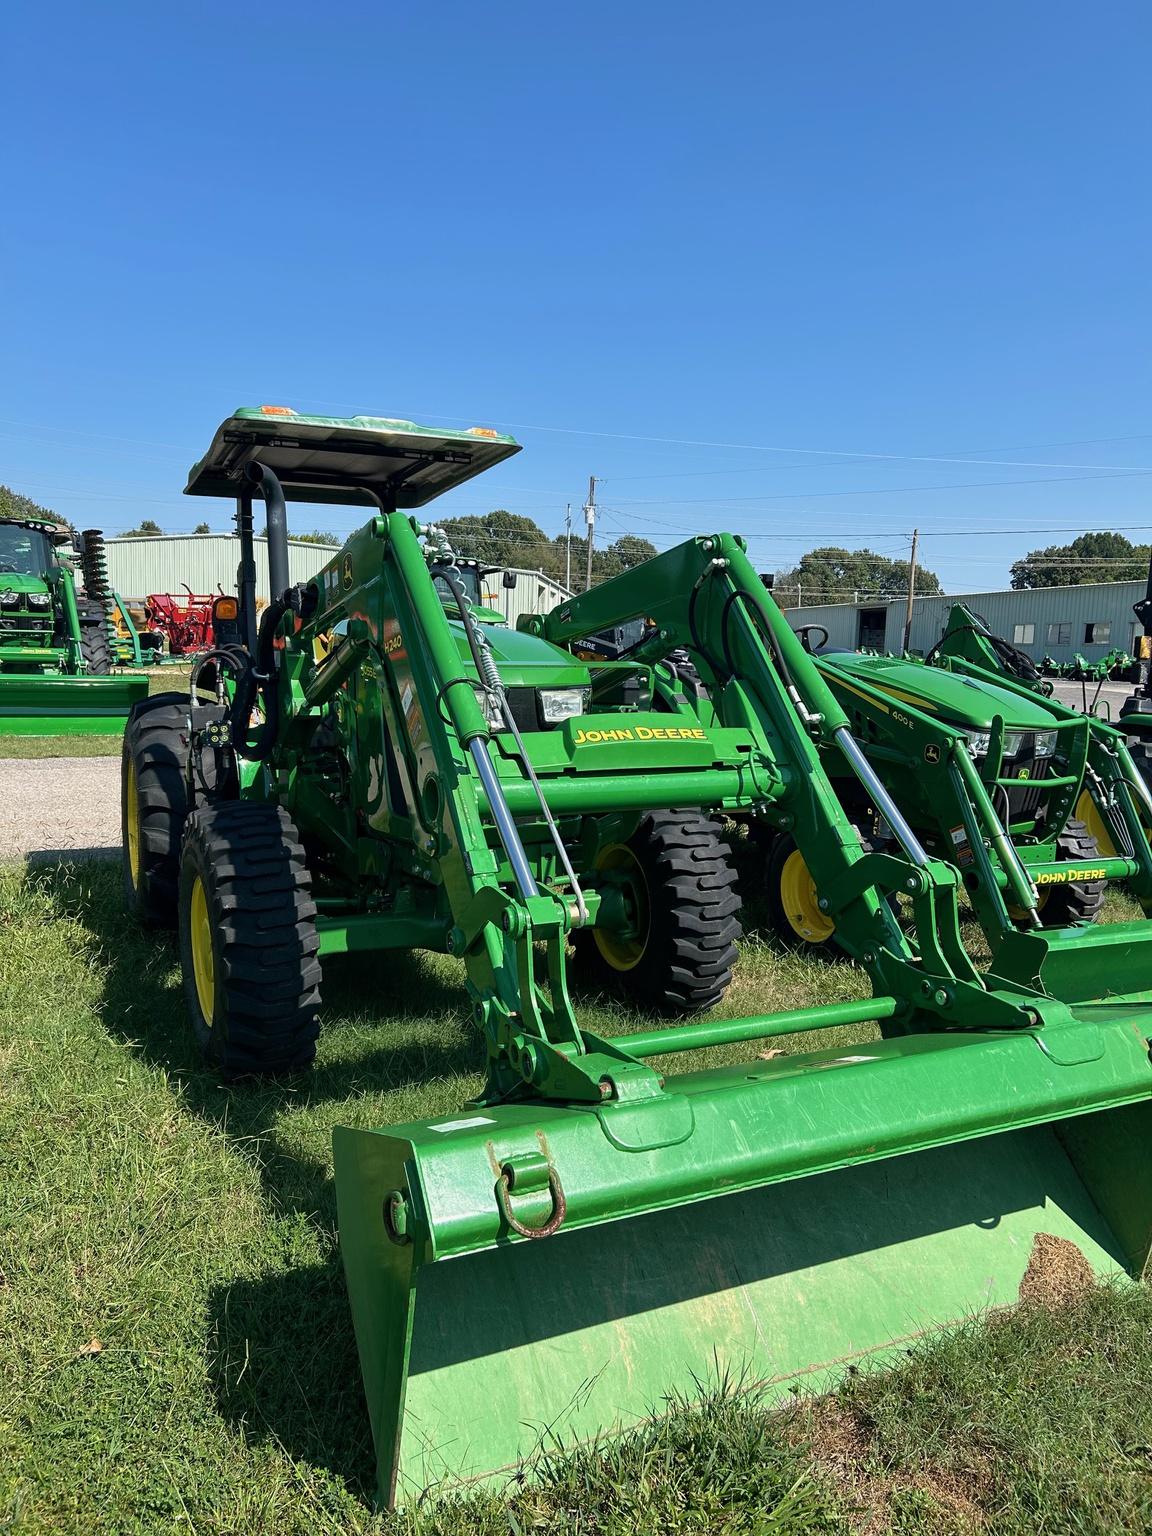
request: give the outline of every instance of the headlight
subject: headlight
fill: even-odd
[[[20,598],[20,594],[12,590],[0,591],[0,606],[7,607],[15,607],[19,602]]]
[[[1054,731],[1036,732],[1034,750],[1036,758],[1049,757],[1055,753],[1058,733]]]
[[[966,738],[969,752],[974,757],[979,757],[986,754],[990,745],[990,732],[974,732],[968,734]]]
[[[553,725],[583,714],[586,710],[590,696],[590,688],[542,689],[538,691],[539,704],[541,717],[545,724]]]
[[[980,757],[987,754],[991,743],[991,732],[971,732],[966,737],[969,751],[973,757]],[[1002,737],[1002,756],[1006,759],[1013,758],[1019,754],[1024,740],[1024,734],[1020,732],[1008,732]]]
[[[27,601],[30,608],[43,610],[49,608],[51,603],[51,599],[49,593],[33,592],[28,595]]]

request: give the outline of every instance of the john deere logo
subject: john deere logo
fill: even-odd
[[[1022,767],[1017,770],[1016,776],[1018,780],[1027,780],[1030,776],[1030,770],[1026,767]]]
[[[341,572],[342,582],[345,589],[350,589],[353,584],[353,576],[351,557],[346,553],[342,560]]]
[[[923,755],[926,762],[932,764],[938,764],[941,759],[941,750],[938,744],[934,743],[929,743],[925,746]]]

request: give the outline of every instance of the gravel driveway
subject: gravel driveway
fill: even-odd
[[[0,760],[0,859],[21,858],[32,853],[41,859],[64,853],[107,856],[120,848],[120,757],[106,757]]]

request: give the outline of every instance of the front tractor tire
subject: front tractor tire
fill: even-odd
[[[107,675],[112,672],[115,660],[105,609],[101,603],[91,600],[77,599],[77,610],[80,627],[80,648],[89,675]]]
[[[774,839],[768,859],[766,892],[771,924],[777,936],[786,947],[828,953],[835,949],[835,922],[820,908],[818,892],[803,855],[791,834],[781,834]]]
[[[187,774],[191,732],[225,716],[225,709],[214,705],[190,706],[187,694],[169,691],[146,699],[134,706],[126,724],[122,749],[121,800],[124,899],[129,912],[145,927],[172,929],[176,926],[177,892],[182,836],[188,809]]]
[[[282,808],[268,803],[226,801],[197,810],[187,819],[180,868],[178,929],[184,992],[189,1017],[206,1060],[226,1077],[283,1075],[300,1071],[313,1063],[316,1049],[321,972],[315,908],[304,851],[293,823]]]
[[[1099,917],[1106,900],[1107,880],[1079,881],[1061,885],[1049,885],[1041,888],[1040,916],[1044,927],[1063,927],[1093,923]],[[1057,841],[1057,859],[1091,862],[1101,857],[1097,840],[1083,820],[1069,819]]]
[[[671,810],[648,813],[628,841],[604,846],[596,857],[597,883],[603,894],[600,922],[591,930],[579,930],[575,937],[577,962],[584,985],[626,999],[639,1008],[663,1015],[686,1016],[706,1010],[721,1000],[731,981],[741,929],[737,914],[741,904],[728,848],[715,821],[697,812]]]

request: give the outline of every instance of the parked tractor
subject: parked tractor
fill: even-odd
[[[1130,788],[1120,787],[1130,774],[1140,797],[1139,781],[1117,730],[1048,696],[1038,670],[1028,657],[997,637],[963,603],[953,606],[944,636],[926,659],[826,650],[827,631],[815,624],[797,630],[853,725],[854,733],[926,850],[959,866],[968,896],[995,956],[1022,926],[1057,928],[1096,920],[1102,910],[1108,879],[1126,879],[1143,902],[1152,899],[1152,856],[1138,816],[1126,814]],[[833,946],[836,926],[819,900],[796,844],[786,833],[772,841],[767,864],[770,904],[778,929],[790,941]],[[850,768],[835,752],[826,763],[869,846],[879,851],[892,843],[892,834],[859,792]]]
[[[61,551],[71,542],[68,530],[52,520],[24,516],[0,518],[0,734],[35,735],[117,733],[134,703],[147,694],[147,680],[110,676],[114,658],[106,611],[98,598],[78,596],[73,566]]]
[[[518,452],[516,441],[488,430],[446,431],[389,419],[309,417],[279,407],[236,411],[190,474],[189,494],[234,497],[242,553],[237,644],[216,648],[217,702],[165,694],[135,709],[124,738],[125,896],[143,922],[177,926],[188,1016],[206,1057],[224,1076],[302,1071],[316,1051],[324,970],[349,951],[433,950],[460,960],[461,1004],[486,1043],[486,1084],[475,1100],[436,1120],[334,1132],[340,1239],[385,1505],[447,1478],[485,1476],[529,1454],[545,1426],[554,1444],[626,1428],[719,1370],[783,1393],[939,1324],[1015,1299],[1038,1233],[1070,1241],[1100,1275],[1138,1273],[1152,1242],[1151,924],[1014,930],[990,970],[965,949],[958,918],[964,871],[927,845],[893,799],[817,661],[802,648],[733,534],[705,533],[513,630],[476,607],[477,589],[441,530],[419,514],[429,501]],[[718,1017],[737,961],[740,901],[721,816],[753,818],[794,840],[841,944],[873,984],[870,998],[737,1018]],[[366,507],[367,522],[310,582],[288,584],[286,502],[312,500]],[[697,1071],[663,1072],[659,1058],[872,1022],[857,1046],[826,1043]],[[643,1009],[610,1037],[580,1023],[571,976]],[[255,624],[253,496],[265,501],[273,601]],[[1152,827],[1152,806],[1125,775],[1114,789],[1126,826]],[[892,832],[882,852],[861,836],[861,803]],[[949,730],[950,755],[980,781],[968,742]],[[590,639],[617,633],[627,654],[601,655]]]

